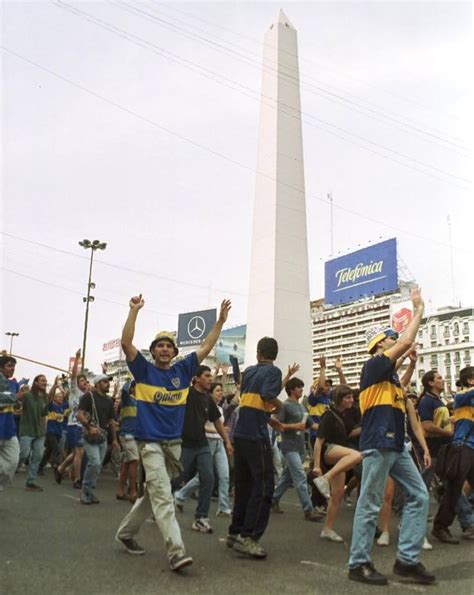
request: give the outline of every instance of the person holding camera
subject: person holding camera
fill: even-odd
[[[112,434],[112,448],[120,448],[117,441],[114,421],[115,415],[112,399],[108,395],[111,377],[101,373],[93,379],[94,389],[84,394],[80,400],[77,413],[77,419],[83,426],[84,450],[88,460],[83,479],[80,500],[83,505],[98,504],[99,500],[95,497],[94,492],[97,480],[100,474],[103,460],[107,450],[107,436],[109,427]]]

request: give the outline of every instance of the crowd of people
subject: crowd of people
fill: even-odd
[[[228,363],[212,369],[203,363],[213,349],[232,306],[224,299],[215,326],[197,350],[179,359],[175,336],[165,330],[156,335],[149,348],[153,361],[145,359],[133,342],[137,317],[145,302],[141,295],[132,298],[122,335],[122,345],[132,378],[109,396],[113,378],[104,371],[90,379],[80,372],[81,353],[78,349],[69,379],[58,376],[49,390],[45,375],[36,376],[31,383],[14,380],[16,360],[9,355],[0,355],[0,490],[19,472],[26,472],[25,487],[30,492],[44,491],[39,478],[50,465],[57,483],[69,480],[84,506],[99,504],[95,489],[106,460],[117,461],[117,500],[128,500],[132,506],[116,531],[116,539],[131,555],[145,554],[136,538],[145,519],[153,518],[162,536],[171,570],[178,571],[193,563],[184,546],[178,519],[191,493],[197,500],[192,530],[202,533],[213,533],[209,512],[213,493],[218,499],[217,516],[230,518],[226,546],[250,558],[265,559],[268,555],[261,542],[271,515],[282,513],[280,500],[289,487],[295,487],[305,521],[322,524],[320,538],[337,544],[344,541],[335,528],[342,503],[352,506],[352,494],[357,493],[348,571],[349,579],[375,585],[387,585],[387,577],[376,571],[370,554],[375,540],[380,547],[390,544],[390,517],[395,508],[400,514],[398,546],[393,571],[398,575],[427,585],[436,579],[420,562],[420,550],[433,548],[427,537],[430,491],[440,503],[430,532],[439,542],[451,545],[461,541],[449,531],[457,515],[465,541],[474,539],[472,496],[474,484],[474,366],[460,370],[459,389],[450,403],[443,398],[444,380],[435,369],[422,376],[423,395],[414,394],[411,382],[416,362],[416,337],[425,306],[419,289],[412,290],[413,319],[400,337],[392,328],[374,327],[366,330],[368,358],[362,369],[358,388],[346,383],[341,360],[336,360],[337,386],[328,378],[325,358],[321,356],[319,374],[306,396],[297,363],[289,366],[285,377],[275,363],[279,345],[273,337],[262,337],[256,347],[257,363],[240,372],[237,361],[231,361],[235,391],[225,394]]]

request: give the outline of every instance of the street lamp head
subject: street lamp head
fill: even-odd
[[[100,243],[100,241],[98,240],[94,240],[92,243],[93,247],[97,247]]]
[[[79,245],[86,249],[90,248],[92,245],[92,243],[87,239],[83,239],[85,240],[79,241]]]
[[[15,332],[5,332],[5,334],[6,336],[15,337],[19,336],[19,333]]]
[[[99,244],[98,247],[101,250],[105,250],[107,245],[107,243],[103,242]]]
[[[96,284],[93,282],[92,281],[89,285],[90,289],[94,289],[96,288]]]

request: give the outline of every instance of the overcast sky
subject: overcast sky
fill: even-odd
[[[8,2],[2,4],[2,236],[2,338],[7,330],[19,332],[13,352],[62,367],[81,344],[89,254],[77,245],[82,238],[107,242],[107,251],[98,253],[93,276],[96,301],[91,305],[87,365],[98,370],[103,342],[119,337],[131,295],[142,292],[147,303],[138,320],[136,343],[144,348],[159,329],[176,329],[178,313],[214,307],[226,295],[234,301],[229,324],[245,323],[255,174],[263,34],[282,7],[298,32],[308,217],[311,298],[324,295],[323,265],[330,253],[330,211],[325,197],[330,190],[335,202],[334,256],[380,240],[397,236],[400,255],[410,274],[421,284],[431,309],[453,303],[447,215],[451,215],[454,270],[454,299],[474,307],[471,168],[472,60],[471,4],[467,3],[387,2],[249,3],[67,2]],[[16,376],[31,376],[47,369],[20,363]]]

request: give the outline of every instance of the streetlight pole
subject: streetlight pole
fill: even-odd
[[[5,335],[10,337],[10,347],[9,354],[12,355],[12,351],[13,341],[14,337],[18,337],[19,335],[19,333],[15,332],[6,332]]]
[[[92,282],[92,272],[94,252],[97,250],[105,250],[107,244],[98,240],[91,241],[86,239],[79,242],[79,245],[86,249],[91,249],[88,281],[87,290],[87,296],[82,298],[86,305],[83,337],[82,360],[81,368],[83,372],[85,368],[85,362],[86,350],[87,336],[89,313],[89,303],[94,301],[94,296],[90,296],[91,289],[95,289],[95,283]]]

